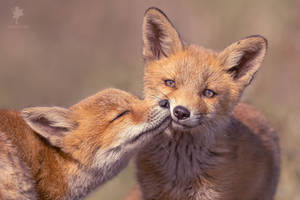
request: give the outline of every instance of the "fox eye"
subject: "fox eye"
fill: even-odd
[[[119,118],[120,118],[125,115],[129,113],[131,111],[127,110],[119,114],[109,122],[111,123]]]
[[[202,92],[203,96],[204,96],[208,98],[213,98],[216,94],[213,90],[207,89],[206,89]]]
[[[174,80],[166,79],[168,80],[164,80],[165,85],[169,87],[173,88],[177,87],[175,85],[175,81]]]

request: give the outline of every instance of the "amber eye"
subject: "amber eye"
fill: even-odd
[[[215,92],[209,89],[205,89],[202,94],[206,97],[208,98],[212,98],[217,94]]]
[[[175,81],[173,80],[164,80],[165,85],[169,87],[173,88],[177,87],[175,85]]]

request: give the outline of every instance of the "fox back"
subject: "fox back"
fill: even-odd
[[[146,99],[167,99],[170,103],[170,109],[172,120],[170,127],[150,143],[137,156],[137,173],[143,199],[181,200],[186,199],[209,200],[231,200],[235,199],[252,200],[256,199],[269,200],[274,197],[279,175],[279,151],[277,135],[270,125],[258,111],[251,106],[238,102],[245,88],[251,83],[263,60],[267,49],[267,40],[261,36],[251,36],[238,41],[230,45],[221,52],[217,52],[194,45],[185,44],[171,22],[162,11],[156,8],[151,8],[146,11],[143,26],[143,36],[144,44],[143,53],[146,65],[144,91]]]

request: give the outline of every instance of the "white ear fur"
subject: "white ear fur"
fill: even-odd
[[[221,61],[222,65],[232,76],[234,80],[239,82],[246,86],[250,83],[261,64],[263,60],[266,53],[267,47],[267,41],[264,37],[260,36],[251,36],[234,43],[229,46],[218,55],[219,60]]]
[[[175,28],[167,17],[162,11],[157,8],[152,7],[146,10],[144,17],[143,26],[143,40],[144,44],[143,49],[143,55],[146,62],[156,59],[158,60],[162,57],[167,57],[183,48],[183,45],[179,35]]]
[[[76,127],[76,122],[72,121],[69,117],[70,110],[58,107],[33,107],[31,108],[27,108],[22,110],[21,114],[26,123],[37,133],[44,138],[51,144],[57,147],[61,147],[62,143],[64,137],[68,132]]]

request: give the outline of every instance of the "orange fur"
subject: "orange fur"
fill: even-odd
[[[163,12],[156,8],[149,8],[145,14],[143,28],[144,47],[143,52],[146,63],[144,92],[146,99],[168,99],[173,120],[171,126],[163,134],[159,135],[138,154],[137,161],[137,172],[140,189],[142,193],[142,199],[171,200],[193,199],[198,200],[231,200],[235,199],[252,200],[256,199],[265,200],[273,199],[278,181],[280,164],[280,158],[277,135],[269,124],[260,113],[250,106],[239,102],[241,96],[245,88],[250,84],[262,62],[267,48],[267,40],[261,36],[252,36],[238,41],[229,46],[219,53],[198,46],[185,44],[170,21]],[[132,194],[133,199],[140,194],[136,192]]]
[[[80,102],[69,109],[54,107],[47,108],[43,107],[26,108],[21,113],[13,110],[0,110],[0,189],[1,199],[81,199],[98,186],[110,179],[126,166],[129,160],[139,148],[149,140],[154,135],[166,128],[169,122],[169,111],[149,101],[143,101],[125,92],[114,89],[107,89]]]

